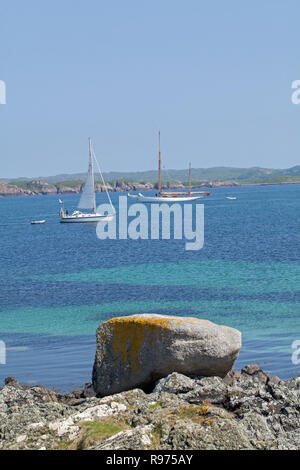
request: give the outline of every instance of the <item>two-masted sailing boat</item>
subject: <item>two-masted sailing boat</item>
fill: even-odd
[[[188,202],[193,201],[199,199],[203,197],[203,195],[209,196],[211,194],[209,192],[201,191],[191,191],[191,165],[189,165],[189,188],[188,192],[180,192],[162,191],[161,166],[160,136],[160,131],[158,137],[159,150],[158,155],[158,193],[154,196],[144,196],[141,192],[137,195],[132,195],[128,193],[128,197],[134,198],[141,202],[149,203],[158,202]]]
[[[75,210],[70,216],[68,210],[62,209],[60,211],[60,223],[74,223],[97,222],[101,221],[106,222],[112,220],[116,213],[111,201],[103,176],[93,150],[91,142],[89,138],[89,164],[86,182],[78,205],[78,209],[86,209],[92,212],[82,212],[79,210]],[[111,213],[106,215],[104,214],[97,213],[95,193],[94,170],[93,161],[94,159],[96,163],[111,207]]]

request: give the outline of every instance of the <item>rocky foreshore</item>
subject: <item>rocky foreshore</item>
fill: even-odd
[[[101,324],[97,331],[97,343],[92,382],[86,384],[83,390],[70,393],[64,395],[41,386],[23,385],[13,378],[6,379],[4,387],[0,391],[0,449],[79,450],[193,450],[298,449],[300,445],[300,377],[285,382],[263,371],[256,365],[248,365],[239,372],[231,369],[241,348],[241,333],[235,329],[198,318],[148,314],[140,314],[113,318]]]
[[[300,449],[300,377],[284,382],[277,377],[268,374],[255,365],[247,365],[241,372],[231,371],[222,379],[218,377],[190,377],[177,373],[173,373],[157,382],[153,390],[149,393],[136,389],[101,398],[96,398],[91,384],[86,384],[84,391],[76,391],[63,395],[39,386],[22,385],[12,378],[8,378],[0,392],[0,449],[43,449],[150,450],[159,450],[230,449],[234,450],[251,449]]]

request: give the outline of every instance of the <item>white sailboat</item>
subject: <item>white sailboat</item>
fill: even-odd
[[[98,222],[102,221],[106,222],[111,220],[115,217],[116,213],[104,181],[103,176],[93,150],[92,148],[91,139],[89,139],[89,163],[87,179],[78,205],[78,209],[85,209],[93,211],[91,212],[83,212],[79,210],[75,210],[71,215],[64,208],[60,210],[60,223],[75,223]],[[94,171],[93,162],[93,158],[97,164],[98,168],[111,208],[111,213],[106,215],[104,214],[97,213],[95,193]]]
[[[170,202],[168,203],[177,202],[188,202],[203,198],[203,195],[209,196],[211,194],[209,192],[201,191],[191,191],[191,165],[189,165],[189,192],[180,192],[162,191],[161,170],[161,162],[160,139],[160,131],[158,137],[159,148],[158,157],[158,193],[154,196],[146,196],[141,193],[137,195],[132,195],[128,192],[128,197],[137,199],[140,202],[150,203],[159,202]]]

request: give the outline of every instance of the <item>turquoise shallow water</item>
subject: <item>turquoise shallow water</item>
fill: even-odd
[[[243,347],[236,365],[238,369],[248,362],[259,362],[266,369],[284,379],[299,374],[300,367],[291,363],[291,343],[300,337],[300,226],[299,185],[215,189],[205,201],[205,243],[203,249],[195,252],[185,251],[182,240],[118,240],[98,240],[94,224],[64,225],[58,223],[58,198],[53,196],[19,198],[4,198],[0,200],[0,237],[1,241],[0,268],[0,338],[7,343],[7,365],[0,365],[0,383],[7,375],[16,375],[19,379],[29,383],[39,382],[66,390],[89,380],[95,348],[95,331],[100,322],[116,315],[147,312],[196,316],[241,329],[243,336]],[[64,196],[66,206],[74,207],[78,199],[77,195]],[[42,226],[30,226],[30,219],[47,218],[47,223]],[[227,200],[226,195],[237,196],[236,200]],[[104,195],[98,194],[98,203],[102,202]],[[113,200],[117,204],[118,194],[113,194]]]

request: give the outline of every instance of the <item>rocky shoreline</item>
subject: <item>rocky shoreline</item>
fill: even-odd
[[[24,189],[15,185],[0,181],[0,197],[27,196],[57,195],[70,194],[81,194],[83,187],[83,183],[73,186],[64,185],[64,186],[52,184],[42,181],[33,181],[36,185],[34,190],[32,189]],[[242,184],[235,181],[227,180],[229,181],[210,181],[195,185],[197,186],[192,185],[192,189],[199,189],[197,188],[207,189],[227,187],[256,186],[285,185],[294,184],[300,184],[300,181],[278,182],[279,183],[271,182],[249,183]],[[137,182],[131,183],[120,181],[106,184],[109,192],[147,191],[157,189],[155,184],[149,183],[141,183]],[[181,183],[175,184],[162,184],[162,189],[167,190],[173,189],[176,190],[181,190],[187,187]],[[95,192],[104,192],[106,187],[96,182],[95,187]]]
[[[0,391],[0,449],[10,450],[33,449],[37,450],[56,449],[74,450],[78,449],[115,450],[164,450],[281,449],[286,450],[299,449],[300,443],[300,376],[285,382],[263,371],[256,365],[248,365],[240,372],[232,370],[223,379],[219,377],[190,377],[177,373],[173,373],[166,377],[157,381],[153,390],[147,393],[138,388],[102,398],[96,397],[91,384],[86,384],[85,389],[63,395],[41,386],[22,385],[13,378],[6,379],[4,387]]]
[[[99,325],[96,336],[97,344],[92,379],[81,391],[63,394],[38,386],[21,385],[15,378],[6,378],[4,387],[0,391],[0,450],[174,450],[191,450],[298,449],[300,445],[300,377],[285,382],[263,371],[256,364],[245,366],[240,373],[232,369],[241,347],[241,334],[238,330],[193,317],[183,317],[152,314],[139,314],[112,318]]]
[[[0,197],[19,196],[52,195],[75,194],[80,194],[82,191],[84,183],[80,183],[71,186],[58,184],[51,184],[41,180],[35,180],[30,182],[27,189],[0,181]],[[109,192],[145,191],[151,190],[155,190],[155,185],[151,183],[144,183],[134,182],[130,183],[122,181],[115,181],[117,182],[107,184],[107,188]],[[240,186],[239,184],[233,181],[213,181],[207,182],[197,186],[197,188],[206,188],[229,187]],[[176,189],[181,190],[186,187],[181,183],[179,182],[172,184],[163,184],[162,189]],[[96,182],[95,187],[95,192],[104,192],[106,187]]]

